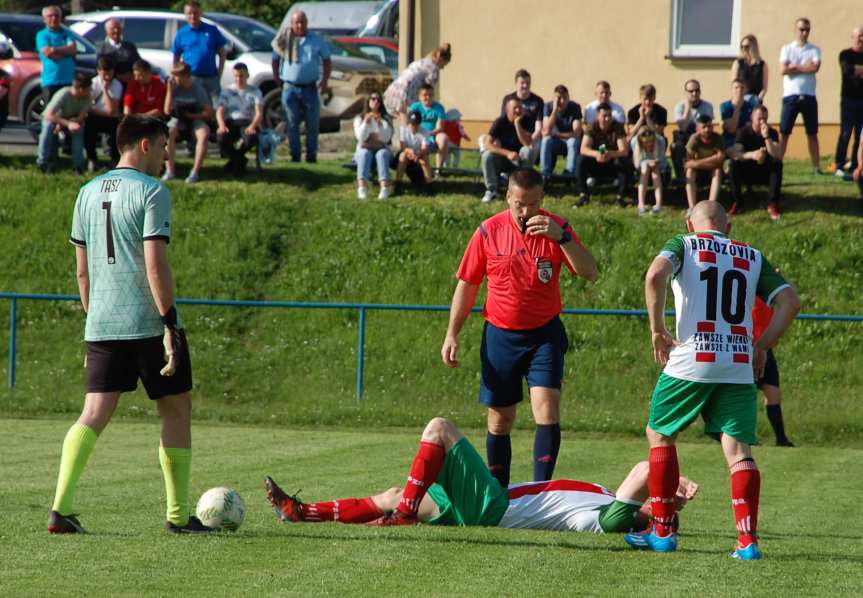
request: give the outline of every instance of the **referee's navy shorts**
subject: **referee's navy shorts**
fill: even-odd
[[[765,385],[773,386],[779,388],[780,384],[780,379],[778,366],[771,348],[767,352],[766,361],[763,376],[759,379],[756,382],[757,387],[760,388]]]
[[[551,320],[539,328],[527,330],[505,330],[486,322],[481,345],[481,380],[479,402],[487,406],[502,407],[517,404],[523,400],[523,378],[527,379],[529,388],[534,386],[561,389],[564,368],[564,355],[569,346],[564,326],[557,315]]]

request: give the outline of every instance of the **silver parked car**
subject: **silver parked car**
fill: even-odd
[[[276,33],[275,29],[254,19],[226,13],[206,12],[202,21],[218,27],[228,42],[227,60],[221,83],[226,87],[232,83],[231,66],[236,62],[243,62],[248,66],[250,74],[249,83],[258,87],[264,95],[265,126],[276,128],[284,119],[280,96],[281,90],[277,89],[272,74],[272,50],[270,44]],[[97,45],[105,38],[104,23],[111,18],[120,19],[124,25],[124,38],[135,43],[142,58],[167,72],[172,67],[173,57],[170,48],[177,31],[187,24],[183,14],[169,11],[113,10],[70,15],[66,19],[71,29]],[[383,92],[391,81],[391,74],[386,66],[372,60],[333,54],[330,84],[333,93],[322,98],[321,115],[321,132],[338,131],[341,120],[351,118],[361,110],[364,96],[374,91]]]

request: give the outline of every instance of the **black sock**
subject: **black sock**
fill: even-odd
[[[533,475],[534,481],[545,481],[551,479],[555,467],[560,445],[561,438],[560,425],[556,423],[557,424],[537,425],[535,434],[534,451]]]
[[[505,488],[509,486],[511,455],[512,455],[510,435],[495,435],[488,431],[486,440],[487,458],[490,472],[500,483]]]
[[[767,405],[766,410],[767,416],[775,434],[777,443],[788,441],[785,434],[784,425],[781,407],[781,404],[776,404],[774,405]]]

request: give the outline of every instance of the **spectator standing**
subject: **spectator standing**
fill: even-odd
[[[756,97],[747,93],[746,83],[741,78],[731,82],[731,99],[724,102],[720,105],[720,114],[722,121],[723,140],[729,149],[733,144],[737,130],[750,122],[752,111],[754,107],[759,105]]]
[[[434,100],[434,88],[431,84],[425,83],[420,87],[419,100],[411,104],[409,108],[410,112],[419,112],[423,118],[421,126],[427,137],[427,145],[430,152],[437,152],[436,164],[438,169],[442,168],[447,159],[449,146],[449,138],[442,128],[446,118],[446,112],[443,105]]]
[[[641,126],[630,142],[634,163],[639,174],[638,193],[638,212],[640,216],[648,213],[645,205],[648,181],[652,180],[654,188],[655,204],[651,210],[652,213],[657,214],[661,211],[663,199],[663,186],[662,173],[667,167],[665,156],[667,140],[645,124]]]
[[[233,85],[221,91],[216,109],[217,134],[222,155],[229,157],[224,169],[229,173],[239,176],[244,176],[247,163],[246,152],[255,147],[263,118],[263,97],[261,91],[255,86],[248,84],[249,74],[247,65],[237,61],[233,66]]]
[[[627,128],[628,138],[630,142],[644,125],[657,135],[664,137],[664,130],[667,125],[667,110],[656,102],[656,89],[654,85],[648,83],[641,86],[639,90],[640,102],[631,108],[627,113]]]
[[[728,213],[732,215],[743,211],[744,205],[742,194],[742,185],[750,186],[760,184],[768,184],[768,198],[767,211],[772,220],[778,220],[780,216],[778,209],[780,197],[783,172],[782,154],[777,131],[767,125],[768,109],[762,105],[753,110],[750,123],[738,130],[735,139],[736,150],[730,166],[732,204]]]
[[[585,128],[576,169],[576,188],[579,195],[575,207],[585,207],[589,202],[590,184],[588,179],[602,177],[613,177],[617,179],[617,202],[620,207],[624,207],[628,204],[626,198],[630,184],[631,171],[633,167],[629,157],[629,148],[626,142],[626,134],[622,123],[613,119],[611,106],[605,102],[597,106],[595,123]]]
[[[531,75],[527,70],[521,69],[516,72],[515,79],[516,90],[506,95],[502,99],[500,116],[506,116],[506,104],[512,99],[520,99],[522,110],[521,123],[530,135],[532,141],[528,146],[531,152],[527,158],[530,165],[535,164],[539,156],[541,141],[544,103],[542,98],[531,91]]]
[[[406,124],[407,120],[408,107],[418,99],[420,89],[423,84],[435,85],[438,81],[441,69],[448,65],[451,60],[451,46],[448,42],[443,44],[419,60],[413,62],[389,85],[384,94],[384,106],[389,114],[398,116],[400,124]]]
[[[61,26],[62,16],[62,11],[59,6],[50,5],[43,8],[41,13],[45,28],[36,33],[36,45],[41,64],[41,84],[44,102],[46,106],[57,91],[72,84],[75,74],[75,56],[77,52],[77,45],[71,34]]]
[[[689,208],[687,213],[688,217],[697,202],[697,192],[698,186],[709,183],[710,187],[709,196],[710,201],[718,201],[722,177],[722,167],[726,156],[724,143],[721,136],[715,133],[712,119],[705,114],[698,116],[696,133],[691,136],[686,146],[687,159],[684,164],[686,181],[686,194]]]
[[[852,46],[840,52],[839,61],[842,78],[840,105],[840,134],[837,142],[836,155],[832,168],[837,176],[845,176],[846,172],[850,173],[856,169],[857,163],[856,157],[861,135],[863,131],[863,25],[854,28],[852,35]],[[851,165],[846,170],[846,161],[848,146],[853,134],[854,143],[851,155]]]
[[[519,168],[509,176],[506,209],[482,222],[471,237],[457,273],[458,282],[452,298],[448,328],[441,351],[443,362],[449,367],[458,367],[459,334],[473,307],[482,281],[487,278],[487,300],[482,313],[486,320],[480,353],[481,367],[480,402],[487,407],[487,463],[492,474],[506,489],[510,476],[511,450],[510,433],[516,417],[517,404],[523,400],[523,380],[527,379],[533,417],[536,424],[533,458],[533,477],[535,481],[551,479],[560,447],[560,404],[565,355],[568,345],[567,335],[559,316],[562,307],[559,278],[563,268],[590,281],[595,281],[598,275],[595,261],[566,220],[542,209],[543,192],[540,174],[533,169]],[[510,115],[517,98],[506,107]]]
[[[486,190],[482,199],[483,203],[491,202],[498,198],[498,189],[501,174],[511,172],[520,166],[532,166],[531,157],[531,135],[522,121],[522,101],[516,97],[509,99],[506,105],[506,116],[499,116],[492,124],[483,144],[484,148],[481,154],[481,163]]]
[[[701,86],[698,80],[690,79],[684,84],[685,98],[675,106],[673,117],[677,125],[677,130],[674,134],[671,149],[672,160],[678,185],[682,186],[685,181],[684,161],[686,156],[687,143],[696,130],[697,119],[703,115],[708,117],[712,121],[714,117],[714,110],[711,103],[701,99]]]
[[[732,65],[731,77],[732,81],[739,79],[746,83],[748,93],[754,97],[759,104],[763,103],[768,87],[768,68],[766,63],[761,57],[757,39],[752,33],[741,38],[739,55]]]
[[[421,169],[421,176],[411,179],[425,184],[432,179],[432,174],[428,159],[428,150],[427,137],[421,126],[422,118],[419,112],[411,112],[407,118],[407,124],[399,128],[399,144],[400,148],[395,183],[399,183],[411,164],[415,164]]]
[[[598,109],[599,105],[604,103],[609,105],[612,111],[613,120],[623,125],[626,123],[626,111],[621,105],[611,101],[611,90],[610,83],[601,79],[595,86],[595,100],[589,103],[584,110],[584,121],[586,125],[592,125],[596,122]]]
[[[123,98],[123,115],[138,114],[155,118],[163,118],[165,114],[164,110],[166,90],[166,85],[158,76],[152,73],[151,65],[146,60],[139,60],[134,63],[132,71],[133,77],[126,88]]]
[[[583,133],[582,126],[582,112],[579,104],[571,100],[566,86],[561,84],[555,87],[553,99],[545,104],[544,115],[542,122],[542,137],[540,157],[541,172],[543,176],[545,185],[553,173],[558,155],[566,156],[566,164],[564,174],[569,177],[574,177],[577,159],[580,152],[580,146]]]
[[[766,414],[775,436],[776,446],[785,447],[792,447],[796,446],[788,439],[785,431],[782,410],[782,393],[780,387],[780,377],[777,363],[772,347],[766,353],[765,367],[762,374],[756,378],[756,385],[764,396]],[[753,328],[753,339],[755,343],[768,327],[773,316],[773,309],[766,304],[761,298],[756,296],[755,305],[752,312]]]
[[[274,54],[272,64],[274,79],[277,85],[282,85],[282,103],[286,119],[287,132],[292,162],[299,162],[301,158],[300,123],[305,121],[306,131],[306,162],[315,163],[317,159],[320,113],[320,92],[326,94],[329,90],[328,83],[332,67],[330,45],[324,37],[317,33],[308,31],[308,19],[304,12],[298,11],[292,14],[289,27],[279,31],[272,43]]]
[[[105,22],[106,37],[99,46],[97,52],[97,57],[107,56],[111,58],[114,64],[116,78],[120,80],[124,86],[128,84],[132,78],[132,68],[135,62],[141,59],[136,46],[133,42],[123,39],[123,25],[121,19],[112,18]]]
[[[225,66],[227,41],[217,27],[203,22],[201,4],[195,0],[188,0],[184,6],[184,14],[187,24],[176,33],[171,49],[175,66],[182,62],[190,66],[193,78],[202,85],[211,98],[211,105],[218,98],[221,88],[220,80]]]
[[[358,198],[364,200],[368,198],[368,184],[371,177],[372,164],[376,164],[380,189],[378,199],[383,200],[389,198],[391,194],[389,168],[393,156],[389,146],[393,136],[393,127],[391,119],[383,104],[383,99],[380,93],[374,92],[366,100],[363,113],[354,117],[354,130],[357,141],[355,159],[357,166]]]
[[[192,137],[195,143],[194,162],[190,173],[184,181],[188,184],[194,184],[199,180],[201,168],[206,157],[207,145],[210,130],[207,122],[213,118],[213,110],[209,94],[200,83],[192,78],[190,66],[181,62],[171,70],[171,76],[167,83],[164,112],[172,117],[168,120],[169,138],[165,172],[161,180],[166,181],[175,178],[175,165],[176,147],[178,139]]]
[[[46,175],[50,170],[52,160],[56,151],[57,138],[62,135],[69,135],[72,155],[73,167],[76,174],[83,174],[84,166],[83,137],[84,122],[91,105],[91,78],[82,73],[77,73],[71,85],[58,90],[48,103],[43,113],[41,129],[38,144],[37,165]]]
[[[782,47],[780,55],[781,72],[783,76],[783,91],[782,110],[780,120],[780,141],[783,157],[787,149],[787,144],[798,115],[802,114],[805,127],[809,154],[814,174],[820,174],[820,163],[818,134],[818,106],[816,96],[816,76],[821,64],[821,52],[818,47],[808,42],[811,29],[810,21],[806,18],[800,18],[795,22],[796,40]]]
[[[116,143],[116,133],[120,115],[120,109],[123,99],[123,85],[114,75],[114,64],[109,56],[104,55],[97,58],[97,76],[92,79],[91,93],[93,100],[87,115],[84,128],[84,143],[88,161],[87,170],[92,173],[98,168],[97,146],[102,134],[107,135],[112,167],[119,159],[119,153]]]

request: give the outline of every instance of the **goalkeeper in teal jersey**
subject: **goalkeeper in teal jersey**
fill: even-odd
[[[185,335],[174,304],[172,275],[166,251],[171,235],[171,200],[169,191],[155,178],[164,161],[167,130],[160,120],[139,115],[129,115],[117,126],[117,147],[123,153],[117,167],[82,186],[74,208],[71,242],[75,245],[78,283],[82,304],[87,316],[85,332],[86,352],[86,392],[83,412],[64,439],[57,487],[48,525],[50,533],[73,533],[85,531],[72,511],[75,489],[98,438],[116,409],[121,393],[136,390],[139,377],[151,399],[155,401],[162,424],[159,456],[166,486],[167,508],[166,530],[175,533],[204,533],[212,530],[190,515],[188,496],[191,456],[191,364]]]

